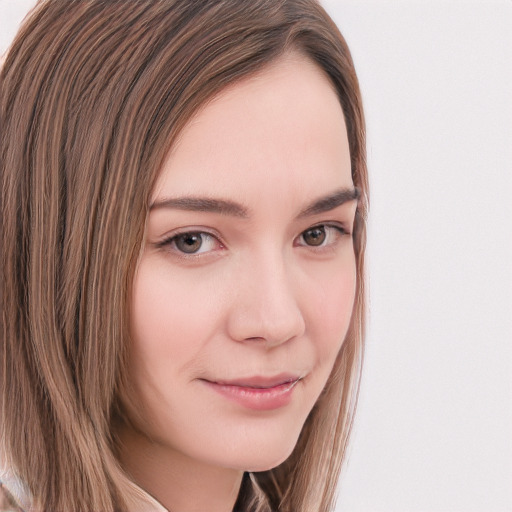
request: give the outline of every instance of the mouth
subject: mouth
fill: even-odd
[[[225,398],[243,407],[261,411],[278,409],[287,405],[292,401],[294,388],[302,379],[302,377],[293,375],[280,375],[271,377],[257,376],[245,378],[239,378],[231,380],[202,380],[209,388]]]
[[[287,374],[283,374],[269,377],[257,376],[241,378],[230,380],[215,380],[214,382],[219,385],[228,386],[234,386],[255,389],[269,389],[292,383],[298,382],[301,378],[300,376]]]

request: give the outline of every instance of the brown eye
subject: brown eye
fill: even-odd
[[[158,243],[157,246],[162,249],[167,253],[174,254],[183,258],[189,257],[193,258],[200,255],[205,255],[225,249],[220,240],[213,234],[203,231],[184,231],[167,238]]]
[[[325,226],[318,226],[310,229],[306,231],[301,235],[306,245],[313,246],[317,246],[322,245],[325,241],[326,237]]]
[[[177,249],[182,252],[188,254],[192,254],[197,252],[201,247],[203,243],[202,233],[185,233],[175,237],[174,242]]]

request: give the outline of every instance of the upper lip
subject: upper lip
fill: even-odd
[[[235,386],[253,388],[270,388],[298,381],[303,377],[295,374],[280,374],[273,376],[258,376],[244,377],[226,380],[217,380],[219,379],[212,380],[206,379],[211,382],[218,385]]]

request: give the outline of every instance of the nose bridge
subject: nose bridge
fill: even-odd
[[[231,313],[230,328],[232,337],[240,341],[249,340],[260,340],[271,346],[283,343],[302,334],[305,328],[305,323],[296,291],[299,287],[293,280],[293,270],[288,262],[283,250],[274,247],[260,250],[249,259],[240,269],[238,289]]]

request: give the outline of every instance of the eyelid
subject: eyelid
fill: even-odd
[[[167,233],[153,244],[156,248],[164,250],[171,254],[177,258],[190,261],[211,255],[219,250],[225,249],[227,245],[221,236],[216,230],[202,226],[188,226],[179,228]],[[301,231],[294,241],[292,245],[309,248],[314,251],[319,251],[331,248],[335,245],[339,238],[352,235],[351,228],[347,227],[348,223],[337,221],[325,221],[316,223]],[[178,249],[175,241],[177,237],[187,234],[199,234],[204,235],[214,240],[218,246],[214,249],[193,253],[187,253]],[[335,240],[328,243],[316,246],[298,242],[304,235],[308,231],[320,227],[333,229],[338,232]]]
[[[337,229],[340,233],[350,235],[351,233],[351,227],[348,223],[337,221],[322,221],[324,222],[319,222],[312,225],[301,232],[300,235],[310,230],[321,227]]]
[[[352,235],[351,230],[343,223],[330,221],[332,222],[320,222],[313,225],[304,230],[297,236],[296,240],[300,240],[304,235],[306,233],[317,228],[329,228],[333,229],[337,231],[337,239],[329,243],[317,245],[318,246],[301,243],[293,242],[300,247],[305,247],[315,251],[319,251],[323,249],[327,249],[335,245],[339,237],[350,236]]]
[[[158,241],[154,245],[158,248],[165,250],[179,258],[187,260],[203,257],[216,251],[216,249],[193,253],[187,253],[179,250],[176,246],[175,241],[179,236],[187,234],[199,234],[215,240],[218,245],[218,249],[225,248],[225,244],[220,235],[214,230],[208,228],[196,226],[188,226],[183,228],[179,228],[166,234]]]

